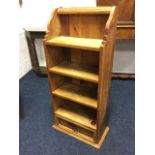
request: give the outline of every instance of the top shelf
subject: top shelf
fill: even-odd
[[[57,11],[58,14],[109,14],[113,7],[109,6],[110,7],[106,6],[108,7],[81,7],[80,9],[75,7],[67,8],[59,8]]]
[[[71,37],[63,36],[60,36],[47,40],[45,44],[47,45],[51,45],[65,47],[74,48],[86,50],[97,51],[99,52],[100,50],[101,45],[103,41],[102,39],[97,39],[81,38]]]

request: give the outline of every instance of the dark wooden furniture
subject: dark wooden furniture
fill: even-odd
[[[24,114],[22,105],[19,103],[19,115],[20,119],[24,119]]]
[[[116,7],[95,7],[73,8],[59,8],[54,11],[48,24],[48,29],[44,41],[44,45],[47,67],[49,81],[51,90],[54,119],[54,128],[84,142],[97,148],[100,148],[109,130],[107,123],[107,119],[109,100],[109,95],[111,80],[115,37],[115,33],[117,18],[117,14]]]
[[[24,115],[23,106],[21,101],[21,97],[19,95],[19,117],[20,119],[24,119]]]
[[[41,66],[39,65],[39,61],[37,55],[35,44],[35,39],[43,39],[45,34],[46,30],[45,28],[39,29],[32,29],[28,28],[30,29],[25,29],[25,34],[27,42],[30,55],[31,62],[33,70],[40,75],[41,74],[47,74],[46,68],[45,66]]]
[[[111,6],[116,5],[118,9],[119,13],[119,15],[117,25],[116,38],[119,39],[134,39],[135,37],[135,0],[96,0],[96,5],[99,6]]]

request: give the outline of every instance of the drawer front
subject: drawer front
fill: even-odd
[[[61,129],[62,128],[74,134],[75,135],[80,136],[92,142],[94,142],[94,138],[93,140],[94,136],[94,133],[78,126],[67,121],[63,120],[59,118],[58,119],[59,125],[61,125]]]

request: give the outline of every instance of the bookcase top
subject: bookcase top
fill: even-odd
[[[62,8],[58,8],[57,13],[60,14],[108,14],[116,7],[114,6],[107,6],[105,7],[76,7]]]

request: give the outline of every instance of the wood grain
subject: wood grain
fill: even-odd
[[[95,118],[95,116],[87,110],[86,112],[85,109],[81,108],[80,108],[74,104],[72,105],[74,106],[66,106],[64,105],[58,108],[55,112],[56,116],[60,118],[70,122],[84,128],[93,132],[97,131],[96,130],[96,124],[91,122],[94,122]]]
[[[64,120],[59,118],[59,122],[58,126],[65,129],[66,130],[71,132],[77,136],[80,136],[87,140],[91,142],[94,142],[93,137],[92,139],[94,132],[90,131],[79,126]]]
[[[118,18],[116,35],[116,39],[134,39],[135,37],[135,21],[134,23],[135,19],[135,0],[120,0],[122,1],[118,0],[96,0],[96,5],[99,6],[115,6],[113,5],[117,6],[118,12],[118,16],[119,14]],[[132,25],[132,29],[131,27]]]
[[[62,8],[59,8],[57,12],[59,13],[57,14],[109,14],[111,10],[111,7],[107,7],[109,6],[105,7],[81,7],[80,9],[77,7]]]
[[[104,141],[109,131],[109,127],[106,127],[105,131],[103,133],[99,142],[97,143],[91,142],[93,141],[89,138],[86,138],[86,136],[83,136],[83,135],[79,133],[78,134],[76,133],[75,135],[75,132],[67,128],[66,127],[59,124],[60,125],[53,125],[53,129],[54,127],[55,129],[64,133],[77,139],[87,144],[92,146],[93,147],[97,149],[101,149],[100,148]]]
[[[90,87],[86,88],[85,86],[79,86],[72,84],[65,84],[63,85],[57,89],[53,91],[52,90],[52,94],[74,102],[90,107],[95,108],[96,110],[97,106],[97,94],[94,92],[97,91],[89,88]]]
[[[106,29],[106,33],[104,37],[104,40],[106,40],[106,42],[104,46],[102,46],[102,48],[100,52],[99,67],[99,76],[98,95],[98,103],[97,122],[97,127],[98,125],[97,134],[97,141],[99,141],[102,134],[106,127],[107,123],[107,119],[109,103],[109,94],[111,82],[112,68],[113,64],[113,60],[115,37],[115,32],[116,28],[117,20],[118,13],[116,8],[113,8],[113,9],[111,12],[105,28]]]
[[[67,47],[81,49],[94,51],[98,51],[98,53],[102,42],[102,40],[100,39],[92,39],[82,38],[68,37],[64,36],[60,36],[58,37],[57,37],[50,39],[46,41],[46,45],[50,45],[63,47]]]
[[[118,24],[116,34],[116,39],[131,39],[135,38],[135,27],[133,26],[125,25],[121,26],[123,25],[119,26]]]
[[[73,37],[85,38],[96,39],[101,39],[103,42],[103,37],[105,33],[105,29],[104,28],[109,17],[109,14],[103,15],[102,14],[92,15],[93,14],[89,15],[85,14],[86,15],[77,14],[79,15],[69,15],[69,35]]]
[[[85,65],[74,64],[66,62],[62,63],[58,65],[51,68],[50,67],[50,72],[65,76],[72,77],[72,78],[84,80],[96,83],[98,83],[98,69],[96,67],[92,67]]]
[[[133,21],[134,17],[134,12],[135,0],[120,0],[122,1],[118,0],[96,0],[97,7],[98,6],[114,6],[114,5],[118,7],[119,11],[119,14],[118,21]]]
[[[115,39],[115,33],[118,12],[115,7],[89,7],[87,8],[62,8],[56,9],[48,25],[48,30],[44,42],[48,72],[49,80],[52,88],[51,91],[53,96],[54,112],[54,119],[55,117],[54,127],[93,146],[99,149],[108,131],[107,127],[107,118],[109,103],[109,96],[113,59],[113,55]],[[55,26],[57,30],[54,29]]]

